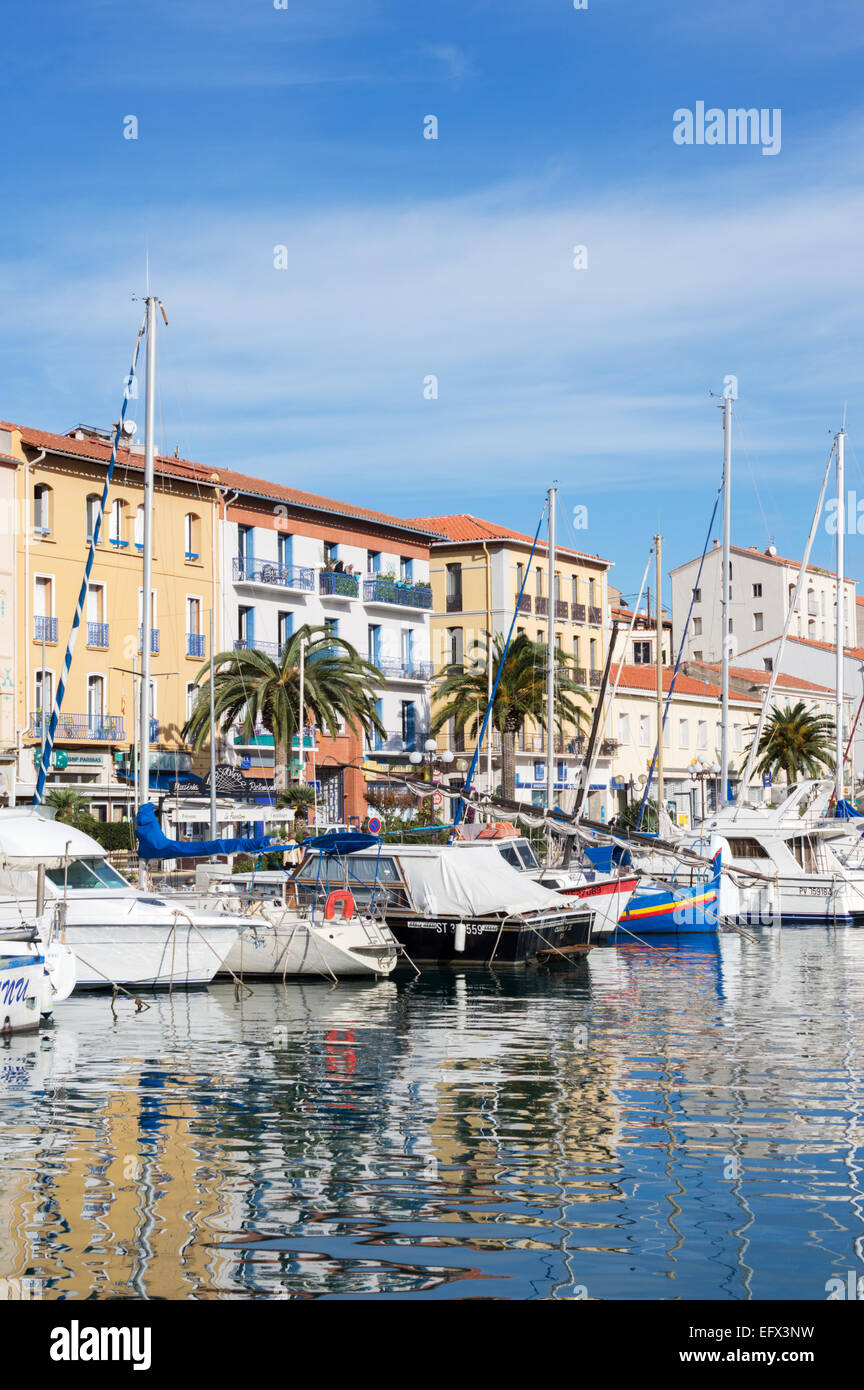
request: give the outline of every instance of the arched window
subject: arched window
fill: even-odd
[[[46,535],[50,533],[52,528],[52,512],[53,490],[47,483],[35,484],[33,492],[33,530],[36,535]]]
[[[121,548],[129,544],[126,535],[126,504],[124,500],[118,498],[112,503],[109,522],[109,541],[113,545]]]
[[[186,561],[198,559],[201,551],[201,525],[199,516],[193,512],[185,515],[184,526],[184,539],[185,557]]]
[[[86,540],[88,544],[92,541],[98,516],[101,498],[98,494],[89,494],[86,500]]]

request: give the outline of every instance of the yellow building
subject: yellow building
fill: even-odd
[[[0,452],[14,460],[14,572],[17,637],[14,655],[18,753],[16,794],[19,802],[31,796],[35,782],[35,756],[53,705],[111,451],[108,434],[79,427],[65,436],[0,422]],[[143,446],[119,450],[55,742],[56,761],[48,785],[81,785],[98,817],[118,819],[129,806],[130,759],[136,738],[143,609]],[[208,654],[209,611],[215,606],[214,538],[216,527],[216,491],[211,472],[185,460],[157,457],[155,468],[153,590],[151,767],[186,770],[191,762],[180,738],[196,673]],[[4,663],[0,634],[0,679]]]
[[[434,669],[485,659],[486,633],[507,635],[529,561],[533,538],[500,525],[465,514],[412,518],[412,522],[446,538],[431,545],[430,576],[433,591],[432,652]],[[539,541],[529,572],[514,633],[546,643],[549,602],[554,600],[556,645],[575,663],[575,677],[591,696],[584,727],[586,731],[605,662],[608,605],[607,580],[609,561],[564,547],[556,547],[554,586],[550,583],[548,545]],[[517,741],[516,774],[520,800],[528,790],[541,799],[546,787],[544,734],[529,724]],[[562,801],[573,790],[583,742],[575,729],[567,731],[557,750],[556,783]],[[452,729],[439,736],[437,744],[468,760],[473,750],[473,741]],[[492,787],[501,783],[500,746],[493,738]],[[594,786],[598,792],[608,784],[608,758],[604,756],[599,762]],[[477,769],[476,784],[485,788],[487,782],[485,749]]]

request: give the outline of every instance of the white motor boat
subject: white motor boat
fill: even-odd
[[[69,947],[58,943],[43,948],[37,928],[23,929],[20,925],[0,934],[0,1037],[6,1037],[12,1033],[33,1031],[50,1021],[56,1003],[68,997],[74,988],[76,976],[74,956]]]
[[[207,911],[143,891],[127,882],[109,863],[104,848],[89,835],[55,819],[49,807],[23,807],[0,810],[0,933],[28,920],[35,923],[47,952],[66,945],[75,953],[78,988],[109,988],[116,984],[128,988],[182,987],[206,985],[223,965],[246,923],[213,903]]]
[[[815,780],[799,783],[776,808],[729,804],[707,819],[702,828],[712,846],[722,848],[723,862],[730,869],[754,870],[774,882],[781,923],[821,923],[833,925],[864,925],[864,869],[854,869],[843,863],[834,850],[833,843],[844,838],[844,831],[820,822],[813,813],[823,791],[823,784]]]
[[[298,902],[296,882],[279,870],[225,875],[211,885],[228,911],[241,915],[247,925],[225,960],[225,968],[241,976],[318,977],[385,976],[394,971],[399,955],[398,944],[389,929],[366,913],[357,910],[351,893],[326,893],[320,902]]]

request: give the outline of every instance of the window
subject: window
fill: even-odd
[[[762,612],[755,612],[753,616],[754,631],[761,632],[764,625]]]
[[[403,583],[413,583],[413,559],[406,557],[400,557],[400,578]]]
[[[86,540],[89,544],[93,539],[95,531],[101,500],[99,496],[95,494],[90,494],[86,499]]]
[[[134,542],[137,548],[143,549],[144,539],[144,505],[139,505],[136,510],[134,526]]]
[[[619,741],[623,744],[629,744],[630,740],[630,716],[626,713],[621,713],[618,717],[618,735]]]
[[[650,723],[648,714],[640,714],[639,719],[639,736],[640,746],[648,748],[650,745]]]
[[[34,486],[33,497],[33,528],[35,533],[41,535],[49,534],[51,530],[51,512],[52,490],[48,484],[41,483]]]
[[[517,597],[521,593],[525,577],[525,566],[522,562],[516,564],[516,593]]]
[[[402,634],[401,646],[402,652],[402,663],[404,668],[409,671],[413,669],[414,661],[414,632],[410,629],[403,629]]]
[[[539,567],[535,569],[535,591],[537,596],[539,597],[543,595],[543,572]]]
[[[701,617],[694,617],[693,622],[693,636],[700,636],[703,634],[702,621]]]
[[[700,649],[694,651],[693,655],[693,659],[697,661],[703,660],[703,651]]]
[[[405,748],[412,752],[416,741],[416,707],[414,701],[401,701],[401,710],[402,737]]]
[[[639,640],[633,642],[633,659],[635,664],[650,664],[652,659],[651,648],[651,641]]]
[[[580,638],[576,635],[573,639],[573,659],[577,667],[581,666],[581,651]]]
[[[381,568],[381,552],[371,551],[367,551],[367,572],[371,574],[379,573]]]
[[[446,636],[447,640],[446,657],[446,664],[453,666],[462,666],[464,661],[463,630],[460,626],[447,629]]]
[[[291,569],[293,561],[293,537],[288,534],[279,534],[277,537],[277,560],[280,566]]]
[[[293,634],[293,613],[289,611],[278,611],[277,616],[277,634],[280,651],[289,643]]]
[[[247,525],[238,525],[238,557],[241,562],[251,565],[254,560],[254,528]]]
[[[116,546],[122,546],[125,540],[125,518],[126,504],[123,500],[118,498],[112,504],[109,519],[109,541]]]
[[[386,734],[382,735],[378,729],[375,729],[373,735],[374,747],[377,749],[384,747],[386,740]],[[383,700],[380,698],[375,701],[375,709],[378,720],[383,724]]]
[[[334,637],[338,637],[339,633],[339,619],[328,617],[324,619],[324,625],[328,634]]]
[[[752,586],[752,596],[755,598],[762,598],[762,583],[754,583]]]
[[[368,660],[377,667],[380,667],[381,653],[381,629],[380,625],[369,625],[368,632]]]
[[[47,721],[53,707],[53,672],[48,669],[36,669],[34,676],[35,706],[37,715],[44,713]]]
[[[589,645],[590,653],[590,666],[592,671],[598,670],[597,661],[597,639],[592,638]]]
[[[749,837],[735,837],[729,836],[728,842],[732,856],[737,859],[761,859],[768,860],[770,856],[757,840]]]
[[[197,597],[187,597],[186,602],[186,629],[187,635],[201,635],[201,600]]]
[[[708,745],[708,726],[707,721],[699,720],[697,726],[697,743],[699,749],[707,749]]]
[[[689,747],[690,740],[689,719],[679,719],[679,747],[685,749]]]
[[[763,659],[763,667],[766,672],[773,672],[773,658],[767,657]]]
[[[446,567],[446,607],[448,612],[462,611],[462,567],[460,563],[448,563]]]
[[[560,600],[561,594],[561,576],[559,571],[556,571],[554,575],[554,597],[555,601]]]
[[[728,620],[728,632],[731,633],[733,632],[733,619],[730,617]]]
[[[96,736],[103,722],[104,710],[104,678],[100,675],[92,675],[88,677],[87,698],[88,733],[92,736]]]
[[[186,561],[198,559],[201,551],[201,525],[199,516],[194,513],[187,513],[184,519],[184,535],[185,557]]]
[[[339,548],[338,543],[328,541],[323,542],[323,553],[325,565],[335,564],[339,557]]]
[[[38,575],[35,579],[34,592],[34,612],[37,617],[50,618],[53,614],[53,578]]]
[[[197,694],[198,686],[193,682],[186,684],[186,690],[185,713],[187,722],[190,719],[194,711],[197,700]]]
[[[733,740],[735,751],[742,751],[743,745],[742,726],[736,723],[733,727]]]
[[[701,588],[694,588],[693,593],[693,598],[695,604],[701,602],[702,595],[701,594]]]
[[[244,649],[254,647],[254,607],[240,605],[238,611],[237,646]]]
[[[578,585],[579,583],[578,576],[574,575],[571,578],[571,599],[573,604],[578,603],[579,599],[578,594]]]

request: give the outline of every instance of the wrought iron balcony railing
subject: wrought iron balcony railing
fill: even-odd
[[[389,679],[396,679],[424,681],[431,679],[433,672],[433,664],[428,662],[413,662],[409,663],[401,662],[378,661],[373,663],[378,666],[384,676]]]
[[[356,598],[359,594],[359,576],[342,572],[322,570],[319,574],[319,594],[345,598]]]
[[[563,600],[556,600],[555,605],[555,614],[557,618],[568,619],[569,607],[567,602]]]
[[[203,634],[186,632],[186,654],[190,657],[202,659],[206,658],[206,636]]]
[[[82,714],[60,714],[54,741],[121,742],[125,742],[124,721],[123,716],[113,716]],[[36,738],[42,738],[42,711],[30,712],[29,736]],[[47,729],[50,720],[50,712],[45,711],[45,725]]]
[[[87,622],[87,646],[94,648],[107,648],[109,645],[109,626],[107,623]]]
[[[363,598],[365,602],[382,603],[421,609],[432,609],[432,591],[430,586],[419,584],[410,584],[395,580],[389,580],[377,576],[365,579],[363,586]]]
[[[151,628],[151,653],[158,653],[160,649],[160,630],[156,628]],[[139,625],[138,642],[138,646],[139,652],[142,648],[143,642],[143,627]]]
[[[58,621],[57,618],[37,615],[34,618],[34,640],[38,641],[57,642]]]
[[[517,596],[518,611],[531,614],[532,606],[531,596],[528,594],[522,594],[521,598]]]
[[[535,614],[542,616],[548,615],[548,598],[544,596],[539,595],[535,597],[534,608]]]
[[[602,608],[594,606],[589,606],[588,611],[588,621],[590,624],[599,625],[602,621]]]
[[[590,683],[592,688],[598,688],[602,685],[603,674],[602,670],[598,669],[592,669],[590,673]]]
[[[257,562],[236,556],[233,561],[233,575],[235,582],[250,584],[272,585],[284,588],[291,588],[311,592],[315,590],[315,571],[311,568],[284,565],[277,562]]]
[[[571,620],[577,622],[586,622],[586,606],[581,603],[571,603]]]

